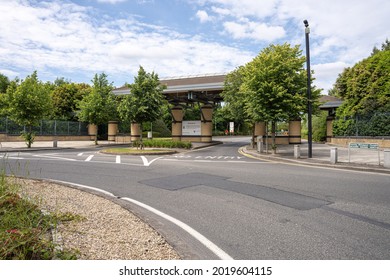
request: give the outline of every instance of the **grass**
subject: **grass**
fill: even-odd
[[[76,251],[58,250],[51,237],[51,231],[58,223],[81,218],[69,213],[43,214],[38,204],[20,196],[19,193],[21,186],[9,180],[3,173],[0,177],[0,237],[0,260],[9,260],[13,259],[22,260],[40,260],[63,259],[77,259]]]
[[[118,148],[109,148],[102,150],[103,153],[118,154],[137,155],[141,155],[145,154],[151,155],[166,154],[171,152],[173,153],[172,149],[189,149],[193,146],[190,142],[180,141],[174,141],[169,138],[159,138],[155,139],[151,139],[143,140],[143,145],[145,149],[139,149],[140,143],[139,141],[134,141],[133,144],[134,147]]]

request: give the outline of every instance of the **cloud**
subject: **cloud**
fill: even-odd
[[[207,12],[203,10],[199,10],[198,12],[197,10],[196,17],[199,18],[200,22],[203,23],[208,21],[212,21],[212,17],[209,16]]]
[[[346,63],[341,61],[340,61],[335,62],[318,64],[313,65],[312,68],[314,71],[314,77],[316,78],[315,85],[319,88],[325,89],[323,93],[327,93],[329,89],[331,89],[337,78],[339,73],[343,73],[342,72],[345,68],[350,67],[350,65]]]
[[[122,84],[130,79],[138,70],[140,64],[146,69],[156,71],[161,76],[170,76],[230,71],[236,67],[249,61],[254,55],[248,51],[244,51],[213,42],[208,42],[199,37],[195,37],[178,33],[163,26],[148,24],[128,15],[124,17],[113,18],[106,15],[102,18],[95,19],[96,12],[93,8],[80,6],[70,2],[30,2],[19,1],[0,3],[0,13],[5,16],[0,17],[0,24],[8,27],[0,33],[0,64],[5,71],[21,73],[30,73],[37,69],[41,77],[54,80],[59,74],[64,75],[68,73],[81,81],[90,80],[94,73],[105,72],[114,78],[116,83]]]
[[[97,2],[102,3],[115,4],[125,2],[128,0],[97,0]]]
[[[267,26],[266,24],[253,22],[251,21],[242,23],[232,22],[230,21],[223,24],[226,31],[230,34],[236,39],[252,39],[260,41],[265,41],[270,42],[277,39],[283,38],[285,35],[285,31],[283,27],[279,26]]]

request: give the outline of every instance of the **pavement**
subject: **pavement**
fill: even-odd
[[[294,145],[278,145],[275,155],[269,147],[268,153],[264,152],[260,153],[249,145],[240,148],[240,153],[246,156],[263,160],[267,160],[283,162],[293,164],[298,164],[336,168],[386,173],[390,174],[390,168],[384,168],[384,149],[375,150],[363,149],[349,149],[342,146],[327,144],[313,143],[312,148],[312,158],[307,158],[308,150],[308,146],[306,141],[299,145],[300,149],[300,158],[294,158]],[[52,141],[38,141],[33,143],[31,148],[27,148],[25,142],[0,142],[0,153],[15,152],[28,152],[44,150],[56,150],[78,148],[88,148],[119,145],[127,145],[125,144],[120,144],[110,141],[100,141],[97,147],[93,141],[57,141],[57,145]],[[221,141],[214,141],[211,143],[201,143],[197,142],[193,143],[193,149],[197,149],[214,145],[221,144]],[[330,154],[331,148],[337,148],[338,160],[336,164],[330,163]]]
[[[300,158],[295,158],[294,153],[294,145],[278,145],[275,155],[269,147],[268,153],[264,152],[260,153],[249,145],[241,148],[240,153],[252,158],[283,162],[293,164],[309,165],[345,169],[385,173],[390,174],[390,168],[384,167],[384,152],[390,150],[390,149],[368,150],[370,149],[348,149],[348,147],[323,143],[313,143],[312,148],[312,158],[308,158],[308,146],[307,141],[299,145],[300,151]],[[337,148],[338,159],[336,164],[331,163],[331,148]]]

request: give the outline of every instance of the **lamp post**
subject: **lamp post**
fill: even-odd
[[[312,158],[312,110],[311,89],[311,79],[310,60],[309,39],[310,30],[308,21],[304,20],[303,22],[305,26],[305,30],[306,52],[307,74],[307,87],[308,109],[308,158]]]

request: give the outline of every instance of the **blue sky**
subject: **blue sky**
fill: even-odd
[[[76,0],[58,1],[0,0],[0,72],[12,79],[16,77],[24,78],[36,70],[41,81],[53,81],[58,77],[63,77],[72,81],[89,83],[95,73],[105,72],[116,87],[127,82],[131,83],[141,64],[148,71],[158,73],[160,78],[215,73],[226,73],[250,61],[265,47],[271,44],[282,44],[287,42],[293,45],[300,44],[305,54],[304,27],[303,20],[308,19],[311,29],[311,63],[315,74],[317,87],[324,89],[324,94],[332,86],[341,71],[368,56],[375,45],[379,47],[390,35],[390,1],[386,0],[192,0]]]

